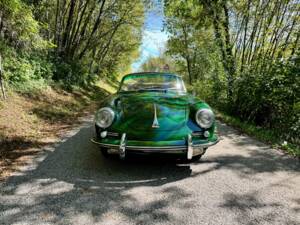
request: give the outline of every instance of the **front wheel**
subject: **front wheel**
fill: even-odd
[[[195,156],[190,160],[192,162],[199,161],[203,155],[203,154]]]
[[[207,148],[202,149],[204,150],[202,154],[195,156],[191,159],[191,162],[199,161],[201,158],[206,152]]]
[[[100,148],[102,154],[104,157],[108,157],[108,149],[103,147]]]

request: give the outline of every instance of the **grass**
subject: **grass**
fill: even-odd
[[[218,119],[226,123],[247,134],[256,138],[261,141],[271,145],[272,147],[283,150],[289,154],[300,159],[300,147],[294,144],[290,143],[287,142],[280,137],[276,131],[257,126],[255,124],[249,123],[242,121],[239,119],[219,111],[217,111],[216,116]]]

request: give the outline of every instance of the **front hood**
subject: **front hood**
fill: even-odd
[[[152,92],[143,93],[125,94],[120,96],[120,101],[119,106],[121,110],[121,123],[127,127],[133,129],[142,131],[155,129],[161,131],[166,131],[179,129],[185,125],[188,117],[188,113],[189,107],[188,99],[186,95],[182,95],[166,93]],[[154,128],[153,125],[155,118],[155,113],[157,120],[159,126]]]

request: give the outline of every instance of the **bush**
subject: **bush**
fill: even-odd
[[[0,45],[0,49],[2,53],[3,59],[4,78],[7,84],[12,87],[17,91],[22,92],[30,92],[36,89],[40,89],[44,88],[47,84],[53,77],[53,64],[44,56],[40,53],[23,55],[19,53],[15,50],[13,48],[9,47],[2,42]]]
[[[212,106],[216,107],[219,109],[225,110],[227,101],[226,98],[226,82],[223,75],[220,75],[216,73],[211,76],[213,77],[208,77],[207,79],[197,80],[190,89],[189,91],[191,92],[195,92],[197,96],[198,96],[202,99],[207,102]]]
[[[65,88],[69,89],[73,89],[72,88],[73,85],[80,86],[87,86],[91,81],[88,71],[87,71],[86,67],[82,66],[81,62],[74,61],[70,62],[66,62],[62,60],[58,60],[60,61],[56,61],[53,79],[54,81],[61,82]]]
[[[281,137],[292,142],[299,144],[300,130],[300,109],[300,98],[299,94],[300,84],[299,69],[300,67],[299,58],[295,60],[284,62],[280,61],[274,62],[269,62],[270,68],[265,72],[257,74],[250,71],[245,72],[236,82],[235,91],[235,100],[232,108],[235,116],[237,116],[243,120],[253,122],[258,125],[279,131]]]

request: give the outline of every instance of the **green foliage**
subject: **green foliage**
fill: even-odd
[[[4,60],[4,76],[6,83],[18,89],[31,90],[35,87],[43,87],[42,83],[47,83],[53,80],[62,84],[70,90],[73,85],[84,86],[90,85],[101,79],[116,80],[119,74],[129,69],[130,64],[138,55],[137,51],[141,40],[141,31],[144,15],[144,6],[142,0],[127,0],[123,1],[97,0],[84,1],[70,0],[63,1],[49,0],[32,1],[28,0],[0,0],[0,52]]]
[[[300,100],[299,51],[300,33],[299,6],[297,2],[284,0],[274,1],[245,0],[241,1],[198,1],[192,0],[182,1],[178,0],[172,1],[165,0],[165,7],[166,23],[165,28],[170,34],[166,53],[171,56],[185,76],[189,78],[191,85],[189,89],[195,91],[202,98],[220,110],[234,116],[240,120],[239,126],[246,124],[253,124],[253,129],[248,127],[247,130],[256,132],[256,126],[273,131],[276,135],[266,135],[276,143],[275,139],[287,141],[288,145],[300,145],[300,115],[299,110]]]
[[[94,75],[94,77],[89,76],[88,72],[86,67],[82,66],[79,61],[64,62],[61,58],[60,62],[58,59],[55,63],[55,69],[54,73],[53,80],[60,83],[66,88],[70,90],[72,89],[72,86],[81,86],[85,87],[94,82],[93,78],[97,78]]]
[[[300,96],[299,91],[300,87],[299,66],[299,58],[295,60],[284,62],[270,62],[271,68],[267,73],[244,73],[236,83],[236,90],[235,103],[233,107],[235,115],[240,117],[241,119],[254,122],[258,125],[282,131],[280,136],[300,145],[299,112],[299,108]]]
[[[49,86],[49,82],[43,79],[38,79],[40,80],[28,80],[21,83],[20,82],[14,83],[10,83],[10,88],[19,93],[31,96],[32,95],[37,94],[41,91],[45,89]]]
[[[141,0],[111,1],[98,1],[94,0],[88,1],[82,1],[68,0],[65,5],[58,1],[52,5],[45,1],[42,2],[43,8],[54,11],[47,20],[45,14],[47,10],[37,12],[45,19],[44,23],[48,22],[50,29],[54,31],[49,34],[56,46],[57,68],[55,75],[55,80],[62,80],[68,84],[87,84],[95,81],[100,78],[110,78],[114,79],[121,71],[128,68],[128,66],[137,55],[136,53],[141,39],[141,29],[143,22],[143,4]]]
[[[141,70],[147,72],[163,72],[176,71],[177,69],[177,68],[174,61],[170,58],[164,55],[162,55],[157,57],[153,57],[149,58],[146,62],[145,61],[141,67]]]
[[[32,59],[30,58],[17,56],[16,58],[8,58],[6,61],[5,59],[4,68],[6,72],[5,75],[7,81],[11,83],[21,83],[26,82],[32,80],[37,80],[44,79],[46,80],[52,78],[52,66],[48,61],[40,59]]]
[[[3,32],[4,40],[9,44],[16,47],[21,48],[25,48],[26,50],[35,49],[45,49],[51,45],[39,35],[40,25],[38,21],[34,19],[34,17],[31,8],[22,1],[20,0],[0,0],[0,19],[2,23],[0,32]]]
[[[15,49],[10,47],[6,44],[4,42],[0,42],[0,52],[2,53],[3,61],[4,80],[5,80],[7,85],[14,88],[17,92],[28,93],[37,90],[45,88],[45,87],[53,77],[53,71],[54,67],[52,62],[49,59],[38,52],[36,52],[29,54],[23,54]]]

